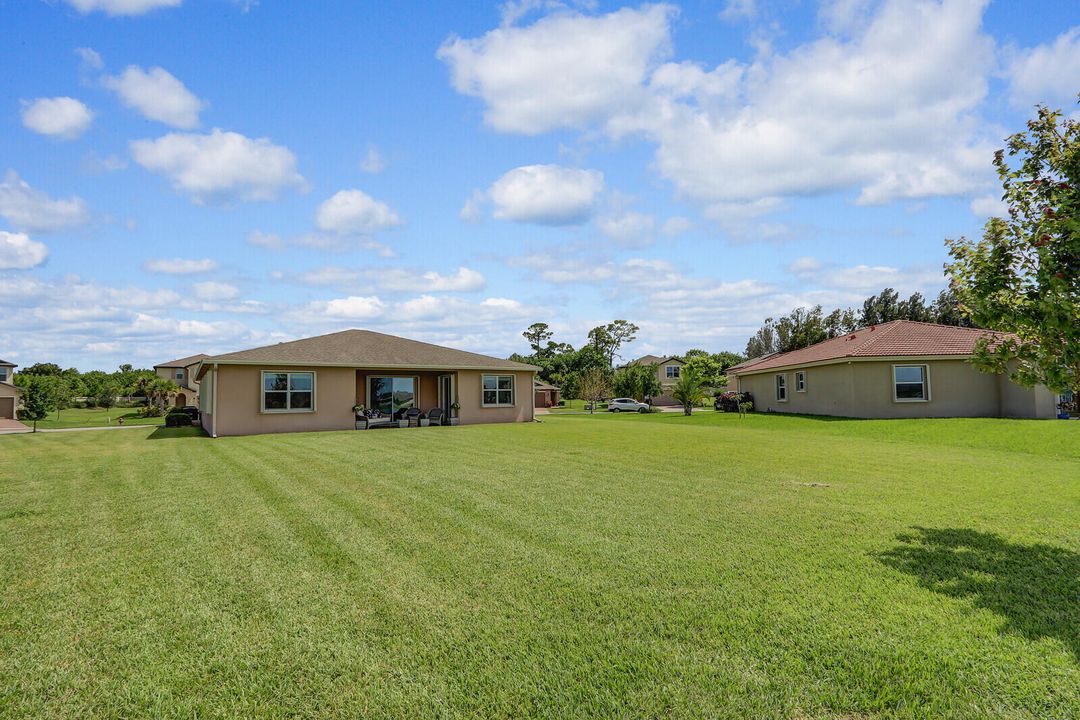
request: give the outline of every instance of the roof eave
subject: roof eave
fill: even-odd
[[[794,363],[758,369],[751,367],[737,370],[729,369],[727,373],[737,375],[751,375],[802,368],[856,362],[880,362],[950,360],[969,360],[973,358],[973,354],[968,353],[964,354],[903,355],[881,356],[850,356],[807,362]]]

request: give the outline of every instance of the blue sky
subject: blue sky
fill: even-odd
[[[561,340],[580,346],[589,327],[621,317],[642,328],[626,356],[703,349],[739,351],[763,319],[801,305],[847,306],[886,286],[932,295],[942,288],[943,238],[978,234],[987,216],[1001,211],[990,159],[1005,135],[1021,128],[1038,101],[1075,112],[1080,80],[1080,7],[1074,2],[774,2],[746,0],[649,5],[535,0],[457,4],[179,0],[7,0],[0,9],[10,41],[0,48],[0,241],[0,357],[23,365],[42,360],[87,369],[129,362],[142,366],[194,353],[226,351],[357,326],[497,355],[526,350],[519,333],[533,321],[549,322]]]

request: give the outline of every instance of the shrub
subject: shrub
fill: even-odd
[[[175,427],[192,426],[192,419],[187,413],[179,412],[170,412],[165,418],[165,427]]]
[[[139,413],[141,417],[161,417],[163,414],[163,410],[159,406],[153,405],[142,406]]]

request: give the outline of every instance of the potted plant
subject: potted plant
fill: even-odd
[[[426,414],[422,413],[419,417],[418,421],[420,427],[429,427],[429,420]]]
[[[359,403],[353,406],[353,410],[355,417],[355,423],[356,429],[367,429],[368,425],[368,419],[365,413],[365,406]]]
[[[457,417],[457,413],[460,409],[460,404],[456,400],[450,404],[450,414],[449,423],[451,426],[455,426],[459,424],[459,418]]]

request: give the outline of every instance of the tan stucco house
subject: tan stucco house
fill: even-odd
[[[757,410],[861,418],[988,417],[1050,418],[1056,415],[1056,397],[1047,387],[1026,388],[1012,383],[1006,376],[982,373],[969,363],[978,340],[986,335],[997,336],[989,331],[900,320],[866,328],[795,351],[775,354],[745,362],[728,370],[737,391],[751,393]]]
[[[686,364],[676,356],[668,356],[664,357],[652,355],[645,355],[630,362],[629,365],[636,365],[655,366],[656,373],[662,389],[661,394],[651,399],[653,405],[676,405],[680,404],[672,397],[672,390],[680,378],[681,368]]]
[[[12,379],[16,365],[0,359],[0,419],[17,420],[20,389],[12,383]]]
[[[358,404],[394,416],[410,407],[426,412],[437,407],[456,417],[460,424],[533,421],[535,366],[374,332],[354,329],[305,339],[203,358],[195,375],[200,384],[201,423],[211,436],[245,435],[265,433],[353,429],[356,425],[353,407]]]
[[[201,361],[210,356],[204,354],[195,355],[155,365],[154,370],[159,377],[173,381],[180,389],[173,404],[181,407],[186,406],[196,406],[200,405],[199,390],[199,382],[196,378],[196,374]]]

